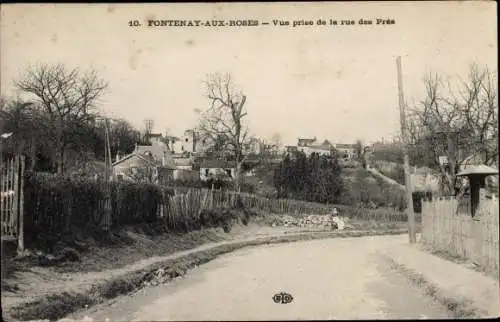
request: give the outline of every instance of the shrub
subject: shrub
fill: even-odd
[[[105,211],[106,188],[103,182],[87,179],[62,177],[54,175],[43,175],[27,174],[25,181],[25,196],[24,200],[25,216],[25,226],[26,236],[33,241],[39,240],[54,241],[62,239],[64,235],[75,235],[82,231],[101,231],[103,227],[108,229],[130,224],[156,221],[158,212],[158,205],[168,203],[168,196],[173,195],[173,190],[150,184],[134,184],[123,182],[113,182],[110,186],[111,226],[107,227],[103,220]]]
[[[358,168],[358,169],[349,171],[350,175],[350,180],[345,180],[343,192],[342,191],[340,202],[342,204],[353,206],[376,207],[388,207],[401,211],[406,208],[406,202],[404,196],[404,191],[398,186],[389,184],[382,179],[376,176],[372,176],[366,169]]]

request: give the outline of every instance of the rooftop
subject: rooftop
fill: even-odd
[[[316,142],[316,137],[312,138],[298,138],[298,146],[308,146],[315,142]]]
[[[337,145],[336,143],[336,148],[345,149],[352,149],[356,147],[356,145],[354,144],[346,144],[338,143]]]
[[[492,175],[499,175],[498,170],[483,164],[481,165],[471,165],[467,166],[467,165],[464,166],[464,170],[457,174],[457,176],[464,176],[477,174]]]
[[[172,154],[166,146],[156,145],[147,146],[141,145],[137,145],[134,153],[144,156],[150,154],[156,162],[161,162],[165,156],[166,166],[172,168],[176,168],[175,163],[173,159]]]

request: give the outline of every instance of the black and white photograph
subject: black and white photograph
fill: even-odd
[[[460,319],[499,318],[500,306],[497,2],[485,1],[372,1],[105,3],[4,3],[0,5],[0,143],[1,305],[2,321],[245,321]]]

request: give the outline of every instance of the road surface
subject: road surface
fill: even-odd
[[[263,246],[243,249],[221,257],[191,271],[183,278],[161,286],[148,288],[131,296],[122,297],[109,304],[101,305],[72,317],[79,318],[87,316],[95,320],[103,321],[108,318],[113,321],[175,320],[179,321],[200,320],[279,320],[316,319],[390,319],[413,318],[450,318],[447,310],[410,285],[404,277],[390,270],[377,254],[378,250],[407,242],[407,235],[357,238],[342,238]],[[289,292],[294,298],[291,304],[276,304],[272,299],[273,295],[281,291]]]

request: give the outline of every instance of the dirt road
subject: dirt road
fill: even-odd
[[[221,257],[190,272],[182,279],[163,286],[149,288],[132,296],[123,297],[105,305],[101,305],[72,317],[80,319],[86,316],[102,321],[108,318],[112,320],[263,320],[331,319],[448,318],[448,311],[408,284],[405,278],[390,270],[377,254],[378,250],[406,243],[407,235],[322,240],[249,248]],[[276,304],[272,299],[273,295],[281,291],[289,292],[294,298],[291,304]]]

